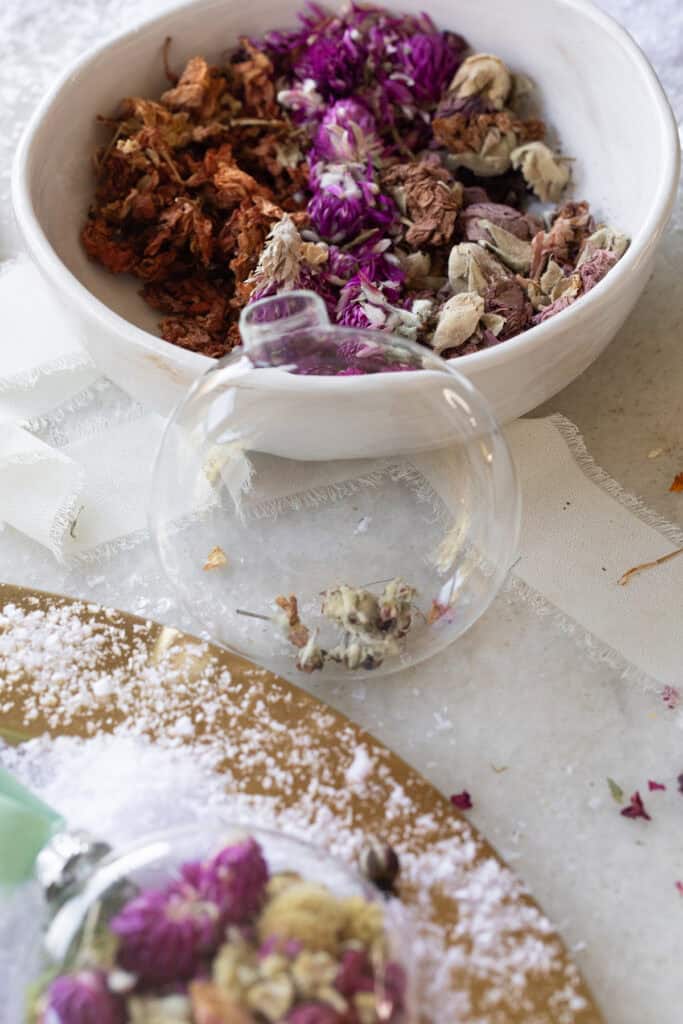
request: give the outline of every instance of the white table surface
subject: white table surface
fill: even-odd
[[[467,788],[474,798],[472,819],[508,859],[561,930],[594,991],[609,1024],[679,1024],[683,1019],[683,899],[674,889],[674,879],[683,879],[683,797],[671,783],[683,768],[683,713],[671,713],[654,693],[644,693],[590,653],[581,632],[566,631],[510,595],[502,595],[481,621],[458,645],[422,667],[375,684],[311,685],[312,689],[375,733],[448,793]],[[655,511],[683,527],[683,496],[669,493],[669,482],[683,467],[683,222],[680,208],[659,252],[655,274],[625,327],[597,364],[537,413],[561,412],[578,425],[596,462]],[[98,39],[164,7],[162,0],[6,0],[0,12],[0,258],[11,256],[19,247],[9,205],[9,165],[21,128],[38,97],[67,62]],[[105,568],[65,570],[42,548],[9,529],[0,534],[0,577],[10,582],[82,596],[180,626],[184,624],[147,544],[120,555]],[[625,23],[648,53],[671,96],[679,118],[683,118],[683,16],[679,0],[602,0],[602,6]],[[626,792],[646,788],[646,778],[665,779],[670,784],[649,824],[620,818],[606,788],[606,776],[618,779]],[[647,453],[665,449],[655,460]]]

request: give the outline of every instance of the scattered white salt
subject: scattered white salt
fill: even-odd
[[[346,771],[345,776],[347,783],[351,786],[358,786],[363,784],[372,772],[374,765],[374,761],[369,755],[365,747],[359,745],[355,751],[353,761]]]

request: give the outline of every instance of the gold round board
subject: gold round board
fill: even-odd
[[[225,775],[227,792],[267,798],[283,808],[296,808],[315,834],[316,822],[325,815],[348,833],[380,836],[399,850],[402,867],[401,897],[443,944],[443,962],[434,965],[443,979],[444,966],[458,1012],[425,1017],[432,1024],[600,1024],[604,1020],[560,939],[521,884],[485,840],[439,791],[368,733],[303,690],[225,650],[169,628],[120,612],[54,595],[0,583],[0,638],[24,627],[32,619],[64,628],[76,622],[83,626],[72,634],[75,679],[65,679],[58,701],[53,687],[35,686],[35,672],[25,667],[37,658],[10,658],[0,642],[0,738],[13,743],[44,735],[89,736],[126,727],[155,739],[191,742],[179,723],[192,723],[192,741],[216,753],[215,767]],[[110,681],[95,701],[82,699],[98,677]],[[60,651],[61,673],[69,655]],[[357,771],[360,751],[363,771]]]

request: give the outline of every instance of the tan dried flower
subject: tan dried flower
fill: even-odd
[[[479,53],[469,57],[462,63],[450,85],[449,92],[454,92],[458,98],[463,99],[477,96],[497,109],[503,109],[511,92],[513,81],[510,71],[501,59],[491,54]]]
[[[433,349],[438,353],[450,349],[460,348],[476,331],[485,312],[485,306],[484,299],[475,292],[461,292],[447,301],[441,309],[438,323],[431,342]]]
[[[127,1009],[129,1014],[130,1024],[191,1024],[193,1008],[188,998],[182,995],[172,995],[163,997],[145,996],[130,996],[127,1002]],[[239,1024],[236,1019],[235,1024]]]
[[[296,659],[296,665],[298,669],[307,673],[311,673],[323,669],[327,653],[317,644],[317,631],[314,631],[309,637],[306,643],[300,650]]]
[[[339,965],[336,959],[327,952],[323,951],[312,952],[305,950],[297,956],[292,965],[292,974],[298,993],[306,999],[319,999],[321,991],[333,985],[339,969]]]
[[[211,982],[200,980],[190,982],[189,990],[192,1012],[191,1020],[196,1024],[255,1024],[253,1016],[246,1010],[235,1004]],[[170,1024],[175,1019],[169,1016],[160,1018],[159,1024]]]
[[[341,936],[348,919],[348,910],[323,886],[312,882],[298,881],[289,886],[267,903],[258,923],[259,935],[263,942],[272,936],[286,940],[297,940],[306,948],[313,951],[322,951],[337,955]]]
[[[275,600],[276,609],[272,620],[283,629],[289,641],[298,648],[305,648],[310,641],[310,630],[300,620],[296,595],[285,596],[280,595]]]
[[[604,251],[612,253],[619,259],[623,256],[629,245],[629,240],[626,236],[607,225],[601,225],[584,241],[576,267],[577,271],[599,251]]]
[[[479,224],[487,232],[489,240],[484,243],[506,266],[517,273],[528,274],[532,260],[532,251],[530,243],[518,237],[505,229],[486,219],[482,219]]]
[[[570,171],[566,158],[554,153],[544,142],[534,141],[521,145],[511,153],[510,158],[513,167],[521,170],[524,179],[542,202],[558,202],[570,179]]]
[[[401,578],[397,577],[389,582],[385,587],[379,600],[378,611],[379,629],[400,638],[406,635],[412,623],[412,606],[417,592],[415,588],[405,583]]]
[[[448,274],[449,282],[455,294],[466,292],[474,293],[483,296],[490,287],[498,281],[507,280],[511,275],[505,266],[491,253],[485,248],[477,243],[464,242],[452,247],[448,263]]]
[[[271,1022],[281,1021],[285,1016],[294,1003],[295,995],[294,985],[288,974],[282,973],[258,982],[249,988],[246,997],[248,1006]]]

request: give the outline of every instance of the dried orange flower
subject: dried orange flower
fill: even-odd
[[[215,569],[227,565],[227,557],[221,546],[214,546],[208,554],[206,562],[203,567],[204,571]]]

